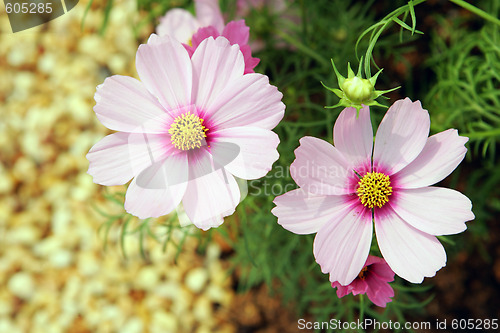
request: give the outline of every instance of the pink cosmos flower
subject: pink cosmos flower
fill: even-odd
[[[388,282],[394,281],[394,273],[387,264],[384,259],[370,255],[367,260],[358,276],[347,286],[343,286],[337,282],[332,282],[332,287],[337,289],[337,296],[340,298],[345,296],[350,293],[354,295],[362,294],[366,294],[371,301],[376,305],[380,307],[386,307],[387,303],[392,301],[390,297],[394,297],[394,291]]]
[[[254,69],[260,61],[260,59],[252,57],[250,46],[248,45],[249,37],[249,27],[245,25],[245,20],[240,20],[238,21],[231,21],[225,26],[221,33],[214,27],[212,26],[201,28],[192,36],[192,46],[185,45],[186,48],[191,55],[205,38],[222,36],[227,38],[231,45],[238,44],[243,54],[245,63],[245,69],[244,74],[250,73],[254,73]]]
[[[231,45],[238,44],[244,57],[245,65],[245,74],[250,73],[254,73],[254,68],[259,63],[260,59],[252,57],[250,46],[248,45],[249,37],[249,27],[245,25],[245,20],[233,21],[224,26],[224,21],[217,0],[195,0],[197,18],[195,18],[186,10],[177,8],[168,11],[166,15],[160,19],[160,23],[157,28],[157,32],[160,36],[164,36],[168,35],[180,41],[188,51],[191,56],[203,40],[209,37],[217,38],[219,35],[227,38]]]
[[[454,170],[465,156],[467,138],[458,136],[457,131],[452,129],[428,137],[430,122],[428,112],[422,108],[420,102],[413,102],[407,98],[396,102],[389,109],[378,128],[374,144],[369,111],[368,107],[361,108],[358,119],[354,108],[347,108],[342,111],[334,126],[334,146],[325,141],[311,137],[303,137],[295,152],[296,158],[290,167],[291,176],[300,187],[274,199],[276,206],[272,211],[278,218],[278,223],[288,230],[298,234],[316,233],[313,252],[324,274],[329,273],[331,282],[337,281],[344,286],[350,284],[361,270],[369,254],[374,224],[377,241],[381,252],[390,267],[396,274],[413,283],[421,283],[424,277],[432,277],[446,262],[446,252],[436,236],[460,233],[466,229],[465,222],[474,219],[470,200],[459,192],[445,188],[429,186],[442,180]]]
[[[160,22],[156,30],[158,35],[163,36],[168,35],[185,44],[189,44],[195,32],[202,27],[212,26],[218,31],[222,31],[224,28],[224,20],[219,7],[218,0],[196,0],[195,3],[196,18],[187,10],[179,8],[175,8],[168,11],[165,16],[161,17],[159,20]]]
[[[256,179],[265,175],[279,156],[276,148],[279,142],[278,136],[272,130],[283,117],[285,106],[281,101],[282,95],[274,86],[270,85],[267,76],[259,74],[244,74],[243,56],[237,45],[231,46],[225,37],[205,39],[191,57],[179,42],[169,37],[160,37],[153,34],[145,45],[140,45],[137,53],[136,66],[140,81],[130,77],[116,75],[108,78],[96,89],[94,110],[99,120],[108,128],[119,132],[107,136],[90,149],[87,157],[90,162],[88,173],[93,176],[94,182],[103,185],[122,185],[133,179],[128,187],[125,199],[125,210],[141,219],[169,214],[181,201],[188,217],[198,227],[205,230],[222,224],[224,217],[233,213],[240,198],[240,192],[234,176],[244,179]]]

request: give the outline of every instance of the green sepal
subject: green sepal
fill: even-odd
[[[347,67],[348,71],[347,78],[341,75],[337,69],[332,58],[331,60],[332,66],[334,70],[340,89],[333,88],[326,86],[322,81],[321,83],[326,89],[334,93],[340,99],[338,103],[332,106],[325,106],[325,108],[348,107],[354,107],[357,111],[357,117],[359,116],[359,112],[364,105],[369,106],[378,106],[386,108],[387,107],[374,100],[380,97],[385,97],[381,95],[394,91],[400,87],[379,91],[374,89],[377,80],[383,69],[380,69],[376,74],[369,78],[365,79],[362,76],[362,65],[363,61],[362,57],[358,67],[357,75],[353,72],[349,62]]]

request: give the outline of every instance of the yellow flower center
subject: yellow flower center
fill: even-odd
[[[202,125],[204,120],[195,115],[187,113],[180,116],[176,117],[169,130],[168,133],[171,134],[171,141],[173,145],[177,148],[181,150],[188,150],[198,148],[200,148],[203,141],[206,136],[207,129]]]
[[[361,202],[365,207],[372,208],[377,207],[381,208],[383,206],[389,201],[389,197],[392,193],[392,189],[389,176],[382,173],[375,172],[371,173],[369,172],[364,176],[362,177],[358,183],[359,186],[357,190],[356,190]]]

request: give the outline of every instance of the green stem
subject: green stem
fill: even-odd
[[[288,43],[296,47],[297,49],[313,58],[319,62],[322,66],[328,67],[331,63],[318,53],[294,38],[280,30],[275,30],[276,34],[286,41]]]
[[[356,43],[355,48],[356,49],[361,39],[367,34],[371,31],[370,42],[364,58],[365,75],[368,77],[371,77],[371,73],[370,64],[372,60],[372,52],[378,39],[382,33],[389,24],[393,23],[395,18],[409,10],[410,4],[408,4],[393,11],[384,17],[381,21],[364,31],[358,39]],[[411,2],[411,6],[415,7],[416,6],[426,1],[427,0],[416,0]],[[377,32],[374,31],[379,26],[381,26]]]
[[[486,137],[491,137],[500,136],[500,129],[496,129],[494,130],[478,132],[466,133],[461,133],[460,136],[468,137],[470,139],[478,139]]]
[[[362,294],[359,295],[360,303],[360,310],[359,319],[361,323],[364,319],[364,295]]]
[[[496,24],[500,26],[500,20],[497,18],[474,6],[462,0],[450,0],[450,1],[463,8],[481,17],[486,20]]]
[[[282,121],[282,123],[284,126],[301,127],[310,127],[319,126],[324,124],[327,122],[324,120],[320,120],[322,121],[303,122],[298,122]]]

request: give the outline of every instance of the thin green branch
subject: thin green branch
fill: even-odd
[[[470,4],[465,1],[461,0],[450,0],[450,1],[463,8],[479,16],[484,19],[493,23],[499,26],[500,26],[500,20],[497,18],[480,9],[475,6]]]
[[[310,48],[294,38],[284,32],[280,30],[276,30],[275,33],[284,40],[291,45],[295,46],[298,50],[306,54],[312,58],[318,61],[322,66],[326,67],[330,65],[330,62],[314,50]]]

